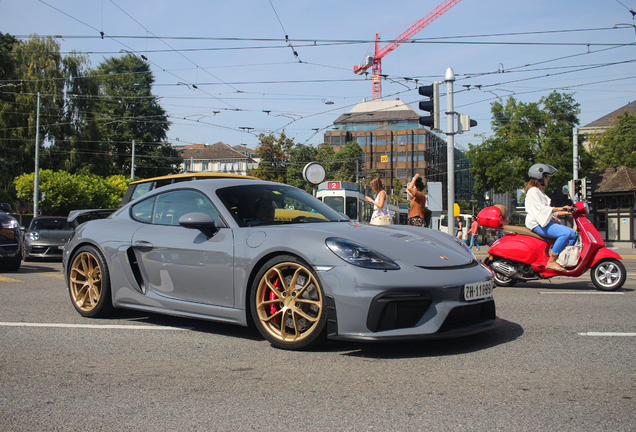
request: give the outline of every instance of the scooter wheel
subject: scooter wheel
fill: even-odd
[[[598,290],[605,291],[615,291],[621,288],[625,282],[626,278],[626,271],[625,267],[621,261],[614,259],[603,259],[596,264],[592,269],[591,276],[592,281]]]

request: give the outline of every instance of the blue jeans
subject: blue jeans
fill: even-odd
[[[478,240],[478,235],[471,235],[471,239],[469,247],[469,249],[472,249],[473,246],[476,246],[476,250],[480,252],[480,248]]]
[[[576,231],[566,226],[551,221],[546,227],[537,226],[532,231],[542,236],[556,239],[551,251],[558,254],[565,248],[566,244],[573,245],[576,243],[577,235]]]

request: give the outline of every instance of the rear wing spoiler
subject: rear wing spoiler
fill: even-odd
[[[88,209],[84,210],[73,210],[69,212],[67,219],[68,222],[72,222],[82,216],[90,216],[89,220],[106,217],[114,212],[119,209]]]

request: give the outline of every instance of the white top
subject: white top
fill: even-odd
[[[385,194],[384,204],[381,208],[376,206],[374,206],[375,209],[372,215],[372,218],[379,216],[388,214],[387,198]],[[386,193],[385,191],[381,191],[376,195],[375,200],[377,203],[378,199],[378,198],[381,193]]]
[[[525,223],[526,227],[531,230],[536,227],[539,226],[545,227],[550,222],[554,220],[554,212],[552,211],[551,200],[542,190],[537,187],[533,187],[526,193],[525,204],[526,211],[527,213]]]

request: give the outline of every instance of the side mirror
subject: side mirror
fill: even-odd
[[[568,185],[564,185],[562,188],[562,193],[566,195],[569,195],[569,189]]]
[[[210,215],[203,213],[199,212],[195,212],[186,214],[179,218],[179,225],[189,229],[198,229],[205,235],[209,238],[214,236],[218,231],[218,229],[215,225],[214,219]]]
[[[1,203],[0,204],[0,211],[7,212],[9,212],[11,209],[11,205],[7,203],[3,202]]]

